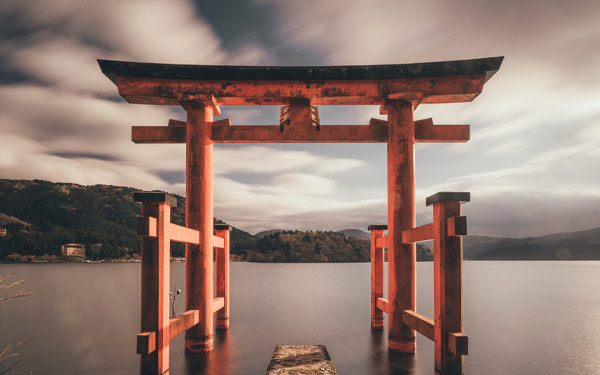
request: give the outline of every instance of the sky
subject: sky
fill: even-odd
[[[145,0],[26,0],[0,2],[0,178],[45,180],[83,184],[110,184],[185,194],[185,145],[134,145],[130,139],[131,125],[166,125],[170,118],[185,120],[185,113],[178,107],[128,104],[118,96],[116,87],[100,72],[96,58],[163,63],[249,65],[307,65],[396,64],[506,56],[500,70],[485,86],[482,94],[471,103],[420,105],[414,119],[433,118],[435,124],[471,124],[471,140],[464,144],[416,144],[417,225],[431,222],[432,208],[425,206],[425,198],[439,191],[471,191],[471,201],[463,206],[471,234],[522,237],[589,229],[600,225],[600,0],[581,0],[349,1],[313,1],[235,0],[231,1]],[[387,222],[386,144],[214,145],[214,216],[251,233],[267,229],[338,230]],[[322,124],[367,124],[371,117],[382,118],[376,106],[320,106]],[[233,124],[278,124],[279,107],[222,107],[222,118],[229,118]]]

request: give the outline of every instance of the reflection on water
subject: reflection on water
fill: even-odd
[[[340,374],[433,374],[433,343],[418,335],[418,353],[415,357],[388,353],[386,333],[370,331],[370,264],[268,264],[234,263],[231,270],[231,329],[227,332],[215,331],[215,350],[208,354],[185,356],[183,334],[171,342],[171,374],[264,374],[277,344],[324,344]],[[469,356],[465,357],[466,374],[600,374],[600,293],[600,262],[464,262],[465,286],[465,331],[469,336]],[[16,277],[28,279],[25,290],[35,290],[33,296],[0,304],[0,348],[27,336],[40,334],[22,349],[21,358],[29,361],[19,369],[20,373],[47,374],[134,374],[139,372],[139,358],[135,353],[136,336],[139,332],[140,296],[140,264],[55,264],[11,265],[2,264],[0,274],[17,271]],[[418,312],[433,317],[433,284],[431,263],[418,263]],[[184,263],[172,263],[171,285],[184,289]],[[184,298],[177,298],[177,313],[183,312]]]

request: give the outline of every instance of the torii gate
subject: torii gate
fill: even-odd
[[[168,371],[168,343],[171,338],[185,330],[185,350],[192,353],[211,351],[213,347],[213,312],[220,311],[217,329],[228,329],[228,269],[219,275],[222,298],[213,299],[213,248],[228,249],[228,233],[225,227],[214,237],[213,218],[213,143],[387,143],[388,199],[388,227],[372,226],[372,329],[383,329],[383,311],[389,314],[388,335],[388,350],[404,353],[416,353],[415,329],[436,342],[436,371],[443,374],[463,373],[462,355],[466,353],[466,337],[462,333],[462,242],[448,237],[463,234],[459,201],[469,200],[466,194],[439,193],[427,199],[434,204],[435,222],[415,229],[414,142],[467,142],[470,136],[468,125],[434,125],[431,119],[413,120],[413,112],[419,104],[466,102],[474,100],[481,92],[485,83],[500,67],[503,57],[397,65],[296,67],[177,65],[98,60],[103,73],[117,86],[120,95],[131,104],[181,105],[187,114],[186,122],[169,120],[168,126],[133,126],[131,139],[136,143],[186,143],[186,229],[169,223],[169,200],[164,194],[141,194],[137,199],[146,202],[139,234],[159,238],[156,242],[145,240],[141,251],[157,255],[146,261],[148,271],[142,275],[142,307],[142,322],[144,333],[138,336],[138,352],[142,354],[142,370],[161,374]],[[416,260],[415,241],[436,239],[436,320],[430,320],[416,313]],[[186,242],[186,313],[168,322],[168,253],[170,240]],[[387,121],[372,119],[368,125],[320,125],[317,105],[380,105],[380,113],[389,116]],[[213,121],[213,114],[221,115],[221,106],[245,106],[250,105],[283,105],[278,125],[231,125],[229,119]],[[383,299],[383,254],[379,249],[388,246],[388,299]],[[448,298],[453,298],[451,315],[460,322],[448,329],[445,306]],[[447,272],[454,273],[453,291],[446,290]],[[450,263],[446,257],[449,247],[459,252]],[[383,236],[383,229],[388,229],[388,237]]]

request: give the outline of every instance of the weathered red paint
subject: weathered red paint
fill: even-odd
[[[143,204],[142,211],[143,217],[152,217],[157,219],[151,221],[157,224],[156,237],[142,236],[141,303],[141,332],[156,332],[152,339],[156,338],[154,345],[156,350],[148,354],[141,354],[141,373],[146,374],[162,374],[168,372],[169,366],[169,286],[170,264],[170,242],[168,236],[168,225],[170,221],[170,204],[163,202],[149,202]]]
[[[414,101],[417,97],[421,103],[446,103],[471,101],[481,93],[487,74],[471,74],[467,75],[375,80],[295,81],[216,81],[202,80],[128,77],[116,76],[115,81],[120,95],[130,103],[166,105],[179,105],[181,100],[192,100],[196,97],[205,97],[213,94],[220,106],[269,105],[287,105],[295,98],[309,98],[312,105],[380,105],[386,99]]]
[[[213,110],[201,103],[185,102],[183,105],[187,113],[186,138],[186,227],[199,231],[199,245],[186,244],[186,310],[199,309],[200,320],[197,325],[186,331],[185,347],[187,352],[194,353],[210,351],[213,349],[213,313],[212,309],[213,291],[213,182],[213,149],[210,132],[213,119]]]
[[[380,297],[381,298],[377,298],[376,305],[377,309],[378,309],[385,313],[389,313],[390,309],[389,307],[389,303],[388,299]]]
[[[458,236],[449,236],[447,224],[450,218],[462,216],[460,202],[440,202],[433,205],[434,217],[434,273],[435,317],[435,370],[442,374],[453,375],[462,375],[464,371],[463,355],[453,355],[449,349],[449,332],[462,332],[463,319],[462,310],[462,238]]]
[[[225,330],[229,329],[229,314],[230,304],[229,300],[230,292],[229,278],[230,254],[230,229],[217,229],[215,235],[223,239],[223,246],[216,248],[216,296],[223,298],[223,308],[217,311],[217,315],[216,328],[219,330]]]
[[[388,141],[387,121],[372,119],[369,125],[321,125],[318,131],[314,126],[301,123],[294,126],[285,126],[282,132],[279,125],[236,125],[232,126],[226,121],[221,120],[213,122],[211,139],[215,143],[304,143],[308,142],[317,143],[382,143]],[[469,125],[433,125],[430,119],[415,121],[415,142],[439,143],[456,142],[466,142],[470,139]],[[132,126],[132,141],[136,143],[185,143],[186,129],[181,125],[171,125],[167,126]]]
[[[213,237],[213,214],[212,143],[286,143],[387,142],[388,172],[388,236],[383,236],[382,225],[372,231],[371,325],[373,329],[383,329],[384,313],[389,314],[388,345],[390,350],[405,353],[416,352],[415,330],[436,342],[436,370],[444,374],[462,373],[462,355],[467,353],[467,338],[462,332],[462,245],[458,236],[466,233],[466,219],[459,217],[460,206],[448,201],[435,203],[434,223],[415,228],[415,207],[414,142],[467,142],[470,137],[469,125],[450,125],[434,126],[431,119],[413,121],[413,111],[420,103],[443,103],[471,101],[481,93],[484,84],[499,68],[502,58],[404,65],[348,67],[299,67],[291,69],[280,67],[203,67],[99,61],[104,72],[117,85],[120,95],[131,103],[183,106],[187,113],[187,122],[170,120],[167,127],[136,126],[132,128],[132,140],[137,143],[186,143],[186,228],[169,224],[167,204],[154,202],[144,205],[144,216],[139,224],[144,248],[142,271],[142,333],[138,337],[138,351],[142,351],[142,369],[168,370],[168,339],[186,330],[186,350],[193,353],[211,351],[213,346],[213,313],[217,312],[217,329],[229,329],[229,230],[219,230]],[[436,322],[416,313],[416,242],[431,238],[435,240],[435,274]],[[186,242],[186,314],[168,323],[168,252],[170,240]],[[232,126],[228,119],[213,121],[213,113],[220,114],[220,106],[288,105],[282,124],[273,126]],[[380,105],[380,114],[388,114],[388,121],[372,119],[368,125],[320,125],[315,105]],[[388,298],[383,298],[383,246],[389,247]],[[216,247],[217,297],[213,299],[213,247]]]
[[[171,340],[198,323],[199,319],[199,314],[198,310],[190,310],[177,316],[169,320],[169,339]],[[146,331],[137,335],[137,354],[149,354],[156,350],[157,336],[156,331]]]
[[[415,227],[415,184],[414,161],[414,141],[415,137],[412,104],[402,100],[395,100],[385,103],[388,113],[389,131],[387,152],[388,186],[388,297],[390,305],[390,311],[388,315],[388,349],[403,353],[416,353],[416,337],[415,330],[403,324],[402,318],[403,310],[415,310],[416,302],[416,249],[414,244],[405,244],[402,240],[402,231]]]
[[[470,138],[470,125],[433,125],[433,119],[429,118],[415,121],[415,142],[443,142],[441,143],[450,142],[467,142]]]
[[[199,310],[190,310],[179,315],[174,318],[170,319],[170,338],[171,340],[195,325],[199,322]]]
[[[387,141],[387,126],[354,125],[321,125],[319,131],[313,126],[308,127],[296,126],[285,126],[283,133],[278,125],[218,125],[216,123],[212,128],[212,142],[217,143],[304,143],[308,142],[317,143],[382,143]],[[133,126],[132,131],[132,141],[136,143],[185,143],[185,128],[181,126]]]
[[[384,230],[379,230],[373,229],[371,232],[371,330],[384,330],[384,318],[383,311],[377,308],[377,302],[378,298],[382,298],[384,294],[384,268],[384,251],[383,247],[377,245],[378,239],[383,238]]]
[[[434,340],[434,335],[435,325],[434,321],[426,317],[411,310],[404,310],[402,314],[402,319],[404,324],[420,333],[431,340]]]
[[[424,225],[402,231],[402,241],[405,243],[411,243],[429,240],[433,240],[433,235],[434,223]]]

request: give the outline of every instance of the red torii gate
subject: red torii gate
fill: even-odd
[[[435,322],[416,314],[416,254],[414,242],[429,238],[436,238],[436,276],[443,295],[454,299],[450,305],[462,304],[462,293],[448,293],[440,275],[454,271],[456,256],[448,266],[445,255],[448,247],[454,247],[462,253],[462,242],[447,237],[462,234],[454,225],[460,226],[460,206],[450,202],[465,200],[465,195],[440,194],[432,197],[436,219],[432,225],[415,228],[414,142],[465,142],[469,140],[469,125],[434,125],[432,119],[414,120],[413,113],[419,104],[466,102],[474,100],[481,92],[485,83],[500,68],[503,57],[468,60],[394,65],[302,67],[215,66],[161,64],[98,60],[103,73],[117,86],[120,95],[131,104],[181,105],[187,114],[186,122],[169,120],[168,126],[133,126],[131,139],[136,143],[186,143],[186,228],[169,225],[167,196],[139,195],[138,200],[146,201],[140,234],[157,236],[157,241],[143,241],[143,252],[160,252],[161,256],[142,284],[164,280],[159,271],[167,266],[165,249],[171,239],[186,242],[186,311],[178,321],[169,323],[164,313],[165,294],[164,285],[142,289],[142,301],[153,301],[150,330],[138,338],[138,352],[143,353],[142,370],[157,373],[168,372],[168,341],[177,334],[186,331],[186,351],[193,353],[210,351],[213,347],[213,313],[228,304],[228,282],[221,283],[225,300],[213,299],[213,248],[228,248],[219,238],[224,238],[223,228],[218,237],[214,236],[213,219],[213,143],[357,143],[374,142],[387,143],[388,198],[388,236],[384,238],[382,227],[373,228],[372,260],[374,265],[372,301],[372,329],[383,329],[383,311],[389,314],[388,345],[390,350],[405,353],[416,353],[415,329],[436,342],[436,371],[443,373],[462,372],[462,354],[466,354],[466,341],[462,334],[462,307],[452,312],[460,311],[460,328],[452,327],[451,348],[446,337],[446,315],[437,308]],[[389,115],[387,121],[372,119],[368,125],[320,125],[317,105],[380,105],[380,113]],[[231,125],[229,119],[213,121],[213,114],[221,115],[221,106],[244,106],[249,105],[282,105],[279,125]],[[376,253],[384,246],[388,246],[388,300],[383,299],[383,281],[375,273],[384,266],[382,252]],[[228,329],[228,314],[218,322],[217,328]],[[449,349],[455,360],[445,360]],[[462,288],[462,277],[459,271],[458,288]],[[176,332],[167,335],[170,323]],[[435,323],[435,333],[429,333]]]

